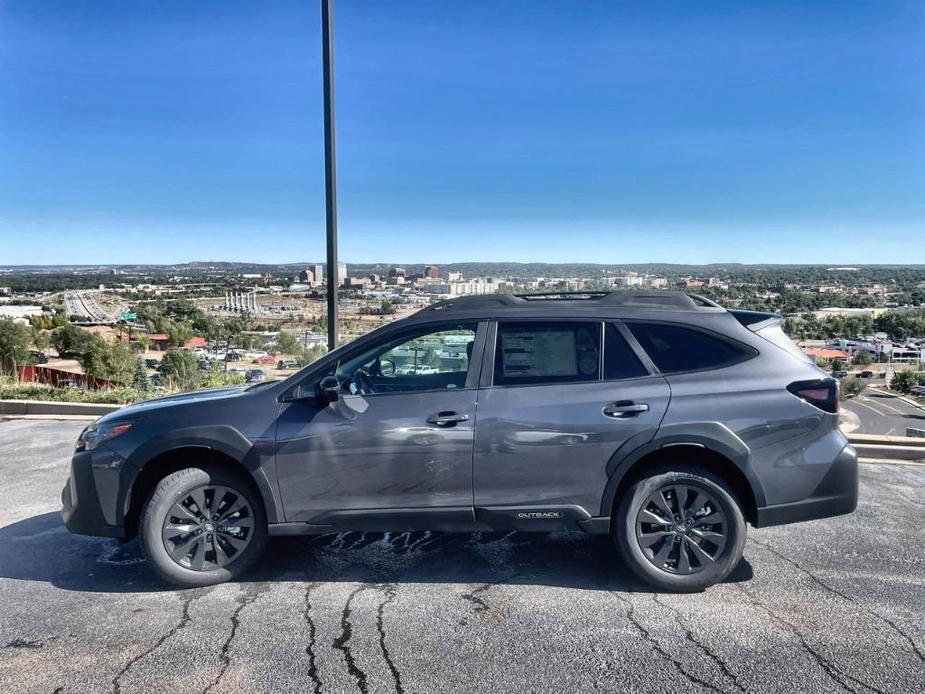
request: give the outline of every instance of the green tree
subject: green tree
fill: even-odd
[[[93,334],[87,330],[74,325],[69,324],[56,329],[52,333],[51,341],[60,356],[82,354],[89,346]]]
[[[93,335],[85,351],[80,355],[79,360],[86,374],[91,377],[114,381],[124,384],[130,383],[133,379],[136,366],[137,358],[128,346],[121,342],[108,343],[98,335]]]
[[[18,367],[28,362],[30,356],[29,349],[31,342],[30,332],[28,327],[10,318],[0,318],[0,375],[7,375],[16,376],[18,372]]]
[[[831,371],[837,371],[845,369],[845,364],[842,360],[838,359],[834,359],[831,364]]]
[[[33,328],[31,332],[31,340],[36,349],[43,351],[47,350],[51,345],[51,335],[49,330],[45,329],[39,329]]]
[[[196,356],[187,350],[175,349],[169,349],[161,360],[160,373],[168,387],[173,390],[188,391],[197,389],[200,384],[200,373]]]
[[[298,352],[297,352],[300,364],[303,366],[307,365],[327,354],[327,348],[322,345],[316,345],[299,350]]]
[[[276,346],[279,353],[286,355],[298,355],[302,350],[302,346],[298,339],[290,332],[286,331],[280,331],[277,336],[276,341]]]
[[[890,389],[904,393],[910,392],[911,388],[918,384],[918,375],[912,371],[901,371],[894,374],[890,382]]]
[[[865,350],[861,350],[855,355],[854,363],[858,365],[870,365],[873,361],[872,357],[869,351]]]
[[[208,371],[201,375],[201,386],[208,388],[235,385],[244,383],[245,379],[242,374],[229,374],[223,370],[218,362],[213,361]]]
[[[147,373],[147,369],[144,360],[138,356],[135,361],[134,371],[132,381],[132,386],[141,392],[147,392],[150,388],[150,380]]]
[[[167,323],[165,331],[168,336],[168,343],[174,347],[182,347],[193,335],[192,327],[189,323],[183,322],[173,322],[171,321]]]

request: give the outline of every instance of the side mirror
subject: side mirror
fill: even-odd
[[[396,370],[394,362],[392,360],[384,359],[379,361],[379,374],[383,376],[394,376]]]
[[[339,399],[340,384],[335,375],[326,375],[317,383],[317,390],[318,398],[324,402],[333,402]]]

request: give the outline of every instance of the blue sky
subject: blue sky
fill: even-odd
[[[925,2],[552,2],[335,0],[340,256],[348,262],[548,261],[599,262],[925,262]],[[191,260],[303,261],[324,258],[319,0],[130,3],[101,0],[4,0],[0,5],[0,263],[181,262]]]

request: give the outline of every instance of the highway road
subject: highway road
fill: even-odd
[[[905,436],[907,428],[925,429],[925,411],[888,394],[869,389],[859,396],[842,402],[842,407],[856,415],[860,422],[860,427],[853,433]]]
[[[0,692],[94,692],[274,693],[549,692],[705,692],[732,694],[772,692],[886,694],[921,691],[925,663],[925,543],[920,542],[925,465],[862,465],[860,509],[852,516],[751,532],[744,559],[728,582],[696,595],[656,594],[630,576],[605,539],[580,534],[349,534],[273,540],[265,564],[242,582],[178,592],[155,581],[136,544],[70,535],[57,514],[72,443],[85,422],[0,421]]]
[[[90,321],[100,323],[111,323],[115,322],[115,318],[99,306],[94,297],[92,291],[75,291],[71,292],[66,292],[64,297],[65,311],[66,315],[70,316],[75,315],[83,317]]]

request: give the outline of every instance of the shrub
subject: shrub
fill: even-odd
[[[849,377],[841,380],[840,390],[841,398],[844,399],[850,397],[854,397],[860,394],[866,389],[867,385],[866,380],[855,377]]]

